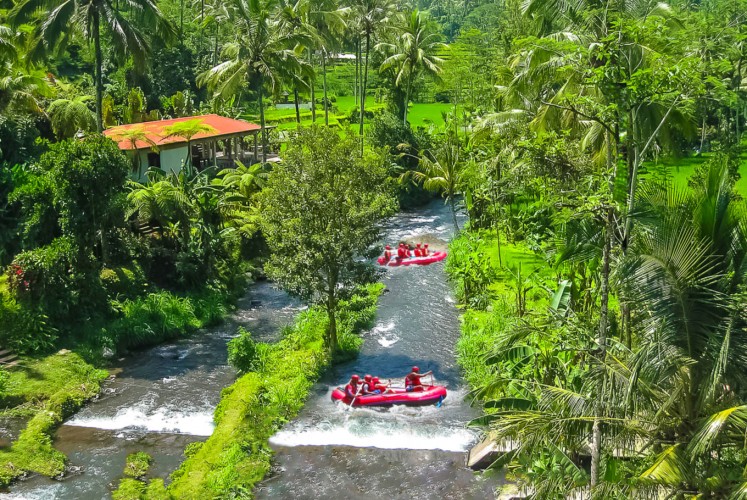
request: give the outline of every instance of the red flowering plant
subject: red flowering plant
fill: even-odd
[[[32,281],[31,278],[24,268],[18,262],[14,262],[7,268],[8,286],[9,290],[13,296],[20,299],[30,294]]]

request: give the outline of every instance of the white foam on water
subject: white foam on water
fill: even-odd
[[[439,450],[457,452],[465,452],[475,440],[475,435],[467,429],[436,427],[428,425],[383,425],[368,421],[362,425],[346,422],[340,426],[322,426],[309,428],[282,430],[270,438],[270,443],[277,446],[291,447],[302,446],[347,446],[363,448],[427,450]]]
[[[383,336],[377,339],[377,342],[382,346],[386,348],[390,348],[400,340],[401,340],[399,336],[394,335],[392,336]]]
[[[196,411],[187,413],[167,408],[161,407],[151,411],[145,407],[140,405],[121,409],[112,417],[97,416],[93,417],[76,417],[67,422],[66,425],[111,430],[144,430],[148,432],[164,432],[184,434],[199,436],[210,436],[214,430],[213,411]]]
[[[395,325],[394,321],[389,321],[387,324],[379,323],[371,330],[372,334],[391,332],[394,329],[396,325]]]

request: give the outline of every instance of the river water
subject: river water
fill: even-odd
[[[206,439],[213,431],[212,415],[220,397],[221,389],[235,381],[235,372],[227,363],[226,342],[235,336],[239,326],[245,326],[259,342],[278,340],[280,328],[290,323],[301,308],[300,304],[265,281],[249,285],[246,294],[239,302],[235,313],[222,325],[198,332],[186,338],[139,352],[125,359],[112,371],[116,376],[104,384],[101,397],[86,406],[57,431],[54,446],[69,457],[70,472],[64,480],[58,481],[39,476],[14,484],[8,493],[0,493],[0,498],[33,500],[97,500],[111,497],[111,492],[122,474],[127,454],[140,451],[150,454],[154,460],[149,476],[165,478],[183,462],[183,450],[189,443]]]
[[[271,438],[271,446],[276,452],[274,474],[256,489],[255,494],[262,499],[338,499],[447,498],[452,499],[493,498],[502,478],[479,476],[465,467],[465,452],[479,437],[464,425],[478,414],[463,399],[467,391],[455,359],[455,344],[459,336],[458,313],[441,263],[431,265],[387,268],[383,280],[388,290],[380,299],[375,328],[367,333],[360,356],[354,361],[336,367],[315,386],[300,416]],[[376,375],[399,383],[414,364],[424,372],[432,369],[434,383],[446,386],[449,392],[441,407],[395,407],[387,409],[353,409],[331,403],[330,394],[335,386],[344,385],[352,373]],[[454,231],[450,213],[442,201],[435,201],[425,209],[401,213],[386,226],[386,242],[395,244],[402,240],[413,242],[426,241],[435,249],[445,248]]]
[[[335,367],[314,388],[302,413],[270,440],[276,453],[274,473],[254,491],[258,498],[302,499],[493,498],[502,478],[479,476],[465,467],[465,452],[479,437],[464,425],[478,414],[463,399],[467,391],[456,363],[454,347],[459,335],[458,314],[441,263],[387,269],[382,279],[388,289],[380,299],[375,328],[366,333],[363,348],[357,360]],[[180,465],[186,444],[205,439],[213,431],[212,416],[222,388],[232,383],[236,375],[226,362],[226,342],[235,335],[237,326],[246,326],[257,340],[276,341],[281,326],[291,322],[300,305],[267,283],[252,284],[227,323],[172,343],[152,348],[123,361],[114,378],[105,384],[101,398],[88,405],[58,430],[54,445],[68,456],[72,472],[61,482],[38,476],[18,483],[0,497],[9,499],[82,500],[108,498],[122,472],[127,454],[137,451],[147,451],[155,460],[148,476],[165,478]],[[434,372],[434,382],[446,386],[449,392],[441,407],[396,407],[388,409],[350,409],[330,402],[331,388],[345,383],[351,373],[371,373],[386,379],[400,380],[415,365]],[[434,201],[429,207],[413,212],[404,212],[393,218],[385,229],[386,241],[396,244],[400,240],[428,242],[433,249],[444,249],[453,234],[451,215],[442,201]]]

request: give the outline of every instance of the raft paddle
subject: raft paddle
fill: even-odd
[[[362,390],[362,383],[361,386],[358,390],[354,397],[353,397],[349,406],[349,408],[351,408],[354,402],[360,394]]]

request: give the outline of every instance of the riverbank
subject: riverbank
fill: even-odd
[[[266,441],[281,425],[293,418],[303,406],[310,387],[331,361],[323,340],[327,324],[327,316],[316,308],[300,313],[293,325],[284,329],[282,340],[275,344],[258,343],[252,369],[224,390],[214,414],[215,429],[206,442],[190,445],[185,452],[187,458],[178,470],[173,473],[168,492],[173,498],[207,498],[241,492],[248,492],[270,470],[272,454]],[[357,333],[371,325],[375,314],[377,300],[384,286],[376,284],[365,288],[361,294],[341,305],[339,334],[341,346],[346,347],[348,356],[361,345]],[[159,481],[134,485],[131,479],[125,479],[121,486],[129,491],[136,491],[148,498],[163,494]],[[120,489],[117,498],[126,498],[124,490]]]
[[[64,350],[42,359],[22,359],[20,367],[8,373],[3,395],[4,401],[15,401],[14,408],[3,413],[16,419],[29,420],[15,441],[10,446],[0,449],[0,486],[7,486],[10,482],[31,472],[53,477],[63,475],[65,468],[66,457],[52,446],[53,434],[59,424],[71,415],[87,401],[99,393],[100,383],[109,374],[104,370],[98,369],[87,363],[77,354]]]
[[[43,356],[23,356],[17,366],[10,370],[0,369],[0,403],[4,408],[0,414],[24,429],[16,435],[5,435],[9,445],[0,449],[0,487],[6,487],[14,480],[33,472],[49,477],[61,477],[65,472],[67,457],[52,446],[54,433],[62,422],[73,415],[88,401],[99,394],[101,382],[109,375],[105,369],[109,364],[107,359],[126,349],[138,349],[191,333],[198,329],[221,322],[237,298],[234,290],[205,289],[195,293],[179,295],[161,290],[120,302],[118,316],[108,323],[90,328],[79,336],[61,344],[67,347],[54,354]],[[25,315],[24,308],[11,308],[6,321],[11,321],[14,315]],[[11,299],[4,293],[0,293],[0,297],[7,305]]]

